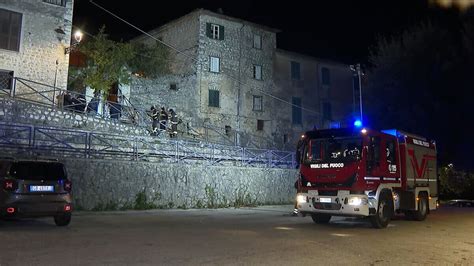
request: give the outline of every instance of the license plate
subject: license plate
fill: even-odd
[[[54,192],[54,186],[35,185],[30,185],[30,192]]]
[[[331,198],[320,198],[320,202],[323,203],[331,203]]]

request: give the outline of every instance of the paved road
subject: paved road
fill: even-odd
[[[309,217],[290,217],[291,206],[265,206],[256,208],[208,210],[167,210],[93,213],[89,212],[75,212],[71,226],[64,228],[57,228],[51,219],[11,221],[0,221],[0,265],[279,265],[385,265],[389,264],[406,265],[415,264],[434,265],[474,265],[474,208],[443,208],[431,214],[425,222],[407,221],[400,217],[391,223],[387,229],[372,229],[366,220],[350,218],[336,218],[327,225],[315,225]]]

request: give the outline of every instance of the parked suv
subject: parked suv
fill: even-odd
[[[71,192],[72,186],[71,181],[68,179],[65,167],[61,162],[50,160],[28,160],[0,159],[0,217],[36,217],[53,216],[56,226],[66,226],[71,222],[72,200]]]

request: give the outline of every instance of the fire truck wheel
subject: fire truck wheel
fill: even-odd
[[[311,216],[314,222],[318,224],[325,224],[329,222],[331,218],[331,215],[325,214],[312,214]]]
[[[376,214],[370,217],[371,222],[374,228],[386,228],[389,223],[393,215],[393,202],[390,191],[385,190],[381,192],[378,203],[378,209]]]
[[[428,212],[428,204],[427,197],[423,195],[421,195],[419,196],[418,205],[418,210],[413,212],[413,218],[417,221],[421,221],[425,220]]]

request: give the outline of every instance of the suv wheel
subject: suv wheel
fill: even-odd
[[[71,219],[71,213],[62,213],[64,214],[59,214],[55,216],[54,217],[55,224],[58,226],[66,226],[70,223]]]

